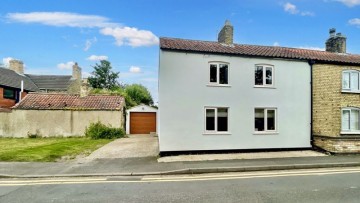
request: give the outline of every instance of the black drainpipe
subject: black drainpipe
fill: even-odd
[[[310,115],[311,119],[310,124],[310,138],[311,138],[310,142],[312,146],[314,146],[313,144],[314,140],[313,133],[313,66],[315,63],[315,61],[313,60],[309,60],[308,63],[310,66],[310,84],[311,88],[310,90],[311,94],[310,92],[311,100],[311,110]]]

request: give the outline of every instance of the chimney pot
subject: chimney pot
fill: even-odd
[[[329,31],[330,37],[335,36],[336,30],[335,28],[331,28]]]
[[[81,68],[79,67],[77,62],[75,62],[75,63],[72,67],[72,76],[74,79],[81,80],[82,76],[81,77],[82,73]]]
[[[335,28],[331,28],[329,34],[330,32],[330,37],[327,39],[325,44],[326,46],[326,51],[330,52],[339,53],[346,53],[346,37],[340,33],[334,34],[336,33],[336,29]]]

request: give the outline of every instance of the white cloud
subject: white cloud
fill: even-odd
[[[301,46],[296,48],[305,49],[312,50],[321,51],[325,51],[325,48],[318,47],[306,46]]]
[[[312,12],[306,11],[305,12],[301,12],[300,15],[303,16],[312,16],[316,15]]]
[[[141,68],[136,66],[131,66],[129,70],[130,73],[141,73]]]
[[[46,25],[62,27],[78,27],[83,28],[104,27],[111,27],[118,26],[118,24],[110,22],[108,18],[100,16],[94,15],[83,15],[75,13],[61,12],[32,12],[28,13],[8,13],[6,16],[7,19],[14,22],[31,23],[38,23]]]
[[[360,27],[360,18],[353,18],[355,19],[350,19],[348,22],[349,24],[354,25]]]
[[[7,58],[3,58],[2,60],[5,67],[9,67],[9,61],[15,58],[9,57],[5,57]]]
[[[91,47],[93,43],[97,42],[97,38],[95,37],[92,39],[87,39],[85,43],[84,51],[88,51]]]
[[[114,37],[118,46],[127,45],[134,47],[145,46],[157,45],[159,41],[158,37],[154,35],[151,31],[145,30],[139,30],[139,28],[122,26],[121,24],[112,22],[107,18],[102,16],[94,15],[84,15],[75,13],[61,12],[31,12],[29,13],[9,13],[5,16],[9,22],[33,23],[37,23],[50,26],[65,27],[92,28],[99,28],[101,34]],[[84,50],[87,51],[91,46],[93,42],[91,41],[86,41]]]
[[[340,2],[344,4],[349,7],[353,7],[359,5],[360,5],[360,0],[333,0],[339,2]]]
[[[280,46],[279,42],[275,42],[274,41],[273,46]]]
[[[82,78],[87,78],[91,76],[92,74],[88,72],[82,71]]]
[[[72,67],[75,63],[71,61],[70,62],[64,63],[60,63],[56,66],[60,69],[62,70],[66,69],[64,70],[68,69],[72,69]]]
[[[94,61],[107,60],[108,58],[108,56],[102,55],[92,55],[87,58],[85,59],[87,60]]]
[[[145,30],[138,30],[137,28],[125,27],[120,27],[112,28],[108,27],[100,30],[100,34],[112,36],[116,39],[116,43],[118,46],[127,45],[134,47],[155,45],[159,43],[159,39],[152,32]]]
[[[315,13],[308,11],[300,11],[297,7],[297,6],[288,2],[283,5],[283,7],[284,11],[293,15],[297,15],[298,14],[302,16],[314,16],[315,14]]]
[[[295,14],[299,13],[299,11],[296,6],[297,5],[292,4],[288,2],[287,3],[283,5],[284,11],[289,13],[291,14]]]

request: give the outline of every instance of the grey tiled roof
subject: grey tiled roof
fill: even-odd
[[[12,70],[5,68],[0,67],[0,85],[9,87],[21,89],[21,81],[24,81],[24,89],[28,91],[39,91],[39,89],[32,80],[24,75],[21,75]]]
[[[24,74],[28,77],[36,84],[39,89],[43,89],[62,90],[67,90],[68,86],[71,84],[72,80],[72,76],[70,75],[40,75]]]
[[[188,52],[213,53],[218,54],[236,55],[245,56],[252,56],[278,58],[294,59],[307,60],[312,60],[320,62],[329,63],[340,63],[358,65],[360,64],[360,55],[352,54],[342,54],[323,51],[283,47],[269,46],[248,45],[242,44],[236,44],[228,45],[217,42],[204,41],[194,40],[178,39],[174,38],[160,38],[160,48],[164,50],[168,50]]]

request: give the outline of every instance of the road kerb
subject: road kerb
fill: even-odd
[[[348,167],[360,167],[360,162],[348,162],[346,163],[332,163],[310,164],[300,164],[278,165],[254,166],[228,167],[218,167],[196,168],[187,168],[175,170],[154,172],[140,172],[118,173],[98,173],[76,174],[56,174],[22,175],[0,174],[0,179],[9,178],[54,178],[77,177],[103,177],[126,176],[136,176],[159,175],[178,175],[191,174],[214,173],[237,172],[267,171],[276,170],[282,170],[305,169],[325,168]]]

